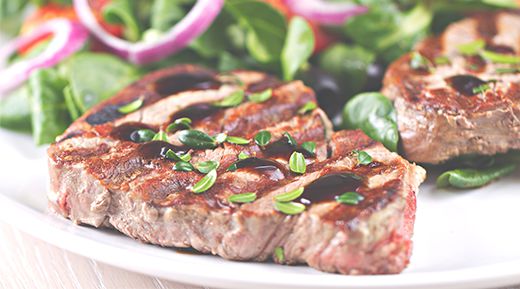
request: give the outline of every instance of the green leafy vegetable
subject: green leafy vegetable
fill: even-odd
[[[312,111],[317,108],[317,104],[315,102],[309,101],[298,110],[298,113],[302,115]]]
[[[429,71],[432,69],[432,65],[430,61],[428,59],[418,52],[412,52],[411,54],[410,63],[410,67],[415,70],[422,70]]]
[[[190,172],[194,170],[194,168],[192,164],[188,162],[180,161],[174,164],[176,165],[173,166],[173,170],[177,171]]]
[[[306,171],[306,167],[305,158],[303,154],[299,152],[293,152],[290,157],[289,162],[289,166],[291,171],[299,174],[304,174]]]
[[[196,194],[199,194],[204,192],[211,188],[214,184],[217,178],[217,173],[215,169],[214,169],[210,171],[191,188],[191,191]]]
[[[304,191],[304,188],[302,187],[292,191],[281,194],[274,197],[275,201],[282,202],[289,202],[293,201],[302,195]]]
[[[287,140],[287,144],[292,147],[296,147],[298,145],[296,140],[287,132],[284,132],[283,135]]]
[[[186,14],[181,4],[182,1],[172,0],[155,0],[151,6],[150,25],[152,29],[162,32],[166,32],[172,28],[176,22],[180,21]]]
[[[244,98],[244,92],[243,90],[239,90],[234,92],[230,95],[223,99],[213,104],[214,106],[226,108],[227,107],[232,107],[237,106],[243,102]]]
[[[238,156],[238,159],[241,160],[246,159],[250,157],[247,153],[243,152],[240,152]]]
[[[50,143],[54,141],[56,137],[65,131],[71,121],[62,92],[66,85],[66,81],[60,77],[56,70],[52,69],[42,69],[32,73],[29,80],[29,84],[31,92],[32,122],[33,137],[37,145]]]
[[[196,149],[214,149],[217,145],[215,139],[203,132],[198,130],[184,130],[180,132],[178,137],[180,142],[184,144],[189,147]]]
[[[219,162],[209,160],[211,161],[206,161],[197,163],[195,166],[196,169],[200,172],[206,174],[213,170],[216,170],[219,166]]]
[[[301,147],[306,151],[312,155],[315,155],[316,153],[316,143],[311,141],[307,142],[302,143]]]
[[[367,153],[368,152],[362,151],[355,151],[355,152],[357,155],[357,159],[359,164],[362,165],[366,165],[370,164],[373,160],[372,156]]]
[[[446,56],[437,56],[436,58],[435,56],[434,63],[437,65],[447,65],[451,63],[450,59]]]
[[[483,93],[490,89],[491,88],[489,84],[488,83],[484,83],[486,84],[483,84],[473,88],[472,91],[475,94]]]
[[[343,204],[352,205],[357,205],[362,201],[364,200],[364,197],[358,193],[354,192],[348,192],[336,197],[336,201]]]
[[[215,136],[215,141],[219,144],[221,144],[226,141],[227,137],[227,134],[225,133],[220,133]]]
[[[256,193],[241,193],[243,194],[238,194],[232,195],[228,197],[228,201],[234,203],[250,203],[256,200],[257,196]]]
[[[271,138],[271,134],[269,131],[265,131],[265,130],[257,133],[254,138],[256,144],[260,146],[265,146],[270,143]]]
[[[499,164],[488,168],[482,169],[458,169],[446,172],[439,176],[437,180],[437,186],[440,188],[452,186],[456,188],[464,189],[481,187],[496,179],[507,175],[513,172],[516,168],[516,164]]]
[[[495,63],[510,64],[520,64],[520,57],[515,55],[512,55],[502,54],[490,51],[485,50],[481,52],[481,56],[485,59]]]
[[[382,143],[392,151],[396,151],[399,136],[396,121],[396,116],[395,111],[390,100],[381,94],[376,92],[369,92],[360,94],[351,99],[345,106],[343,112],[343,128],[356,129],[361,129],[371,138]]]
[[[185,129],[190,129],[191,127],[192,120],[190,118],[184,117],[185,118],[181,118],[177,119],[167,127],[166,131],[169,132],[174,132],[178,130]]]
[[[166,133],[163,131],[158,131],[160,132],[156,133],[152,140],[153,141],[162,141],[166,142],[168,141],[168,137]]]
[[[284,250],[282,247],[276,247],[274,251],[275,256],[276,260],[275,261],[279,263],[283,263],[285,261],[285,257]]]
[[[81,115],[81,114],[74,101],[74,97],[71,86],[67,85],[64,89],[63,92],[65,103],[69,112],[69,114],[72,120],[74,120],[78,119]]]
[[[171,160],[183,162],[189,162],[191,159],[191,154],[187,153],[185,154],[179,154],[170,149],[169,148],[165,155],[166,158]]]
[[[151,141],[155,136],[156,134],[153,130],[147,129],[140,129],[132,133],[132,141],[140,143],[147,142]]]
[[[305,211],[306,208],[304,204],[293,202],[281,202],[275,201],[274,206],[275,209],[280,212],[289,215],[296,215],[301,213]]]
[[[498,68],[494,71],[498,74],[511,74],[520,73],[520,67],[501,67],[503,68]]]
[[[31,101],[29,85],[24,85],[19,87],[3,98],[0,98],[0,127],[23,132],[31,132],[32,128],[31,121]]]
[[[464,55],[471,56],[479,54],[486,44],[484,40],[483,39],[479,39],[472,42],[460,45],[457,48],[460,53]]]
[[[297,16],[292,18],[289,24],[287,35],[281,56],[281,60],[283,76],[286,81],[292,80],[297,72],[307,61],[312,54],[315,45],[314,34],[307,21],[300,17]]]
[[[141,39],[141,31],[139,23],[135,14],[135,10],[136,6],[133,1],[127,0],[112,0],[105,6],[102,11],[103,19],[107,22],[113,24],[121,24],[124,28],[123,32],[125,39],[131,41],[135,42]]]
[[[133,112],[137,110],[142,106],[144,102],[143,98],[139,98],[129,103],[118,108],[118,111],[123,114],[128,114]]]
[[[231,136],[227,136],[226,141],[230,143],[240,145],[244,145],[249,144],[250,141],[247,139],[239,137]]]
[[[249,100],[256,103],[260,103],[264,102],[268,100],[272,97],[272,89],[269,88],[261,92],[250,94],[248,98],[249,98]]]

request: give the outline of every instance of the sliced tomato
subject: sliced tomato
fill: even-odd
[[[325,49],[332,44],[337,41],[337,38],[323,29],[320,25],[314,22],[308,20],[309,23],[314,33],[315,39],[315,43],[314,54],[318,53]],[[292,18],[294,15],[285,4],[283,0],[263,0],[270,4],[279,11],[288,19]]]

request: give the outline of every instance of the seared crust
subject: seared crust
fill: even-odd
[[[50,208],[75,222],[97,226],[110,226],[140,241],[171,247],[192,247],[201,252],[216,254],[228,259],[262,261],[273,258],[275,247],[284,247],[286,264],[305,263],[320,270],[348,274],[386,274],[401,272],[409,262],[415,210],[415,193],[426,175],[423,169],[408,162],[367,137],[360,131],[344,131],[333,133],[330,122],[320,109],[301,116],[298,111],[306,102],[316,102],[313,92],[300,82],[281,83],[262,73],[241,71],[219,76],[191,65],[158,72],[134,84],[109,101],[96,107],[75,123],[48,151],[51,181]],[[246,92],[263,90],[268,87],[274,90],[270,100],[260,103],[245,102],[236,107],[221,110],[194,121],[193,127],[212,135],[222,132],[251,139],[261,129],[272,133],[271,145],[284,141],[286,131],[299,143],[313,141],[317,144],[315,157],[307,156],[307,173],[301,175],[290,173],[288,161],[290,152],[273,153],[272,147],[261,148],[253,142],[246,145],[223,144],[213,150],[191,150],[192,163],[209,160],[219,161],[217,182],[203,194],[193,194],[188,188],[204,176],[196,172],[177,172],[172,170],[173,162],[162,158],[149,158],[140,152],[146,144],[135,143],[121,137],[122,128],[144,122],[146,127],[157,130],[163,128],[183,109],[192,105],[220,100],[234,91],[245,88]],[[357,206],[343,205],[332,199],[313,203],[300,215],[289,216],[275,211],[272,197],[312,183],[322,177],[335,174],[353,174],[362,178],[356,190],[366,198]],[[160,75],[174,81],[177,74],[187,73],[211,75],[204,89],[176,91],[172,95],[157,97],[152,90]],[[89,124],[89,117],[110,106],[123,104],[145,94],[145,107],[128,115],[119,115],[103,123]],[[228,171],[241,151],[255,158],[266,160],[272,164],[269,170],[240,169]],[[230,195],[256,191],[258,198],[254,202],[241,205],[227,201]],[[369,166],[359,165],[354,150],[366,150],[374,159]],[[179,144],[178,134],[169,134],[169,143]]]
[[[520,15],[513,12],[498,12],[482,14],[451,24],[441,36],[427,39],[418,45],[416,50],[434,64],[435,59],[442,56],[450,59],[448,64],[436,64],[433,72],[411,69],[410,64],[410,55],[405,55],[390,66],[385,77],[383,93],[394,101],[398,117],[398,124],[405,156],[412,161],[437,164],[458,156],[468,154],[492,155],[514,149],[520,149],[520,72],[498,73],[500,69],[512,67],[508,64],[499,64],[488,61],[477,55],[465,56],[460,53],[458,47],[480,39],[486,41],[486,49],[497,52],[520,56]],[[450,78],[462,75],[472,75],[485,82],[490,81],[490,89],[482,93],[465,93],[450,84]]]

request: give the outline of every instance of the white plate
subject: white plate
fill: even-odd
[[[77,226],[62,218],[48,214],[46,208],[47,169],[44,148],[36,149],[29,137],[0,130],[0,218],[27,233],[70,251],[119,267],[176,281],[206,286],[228,288],[263,288],[270,286],[277,288],[436,288],[498,287],[520,283],[520,171],[489,186],[477,190],[452,192],[435,190],[432,183],[433,175],[421,189],[418,198],[418,209],[414,240],[415,244],[411,265],[401,275],[377,276],[346,276],[322,273],[304,266],[294,266],[226,261],[218,257],[180,253],[174,250],[140,243],[111,230],[99,230],[83,226]]]

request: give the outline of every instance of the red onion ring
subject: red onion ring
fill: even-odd
[[[154,42],[141,42],[133,43],[116,37],[110,34],[99,24],[88,3],[88,0],[74,0],[74,7],[80,21],[102,42],[115,53],[120,56],[135,64],[145,64],[161,60],[185,47],[194,39],[206,31],[218,15],[224,4],[224,0],[198,0],[194,6],[190,11],[178,24],[173,27],[161,38]]]
[[[0,67],[8,66],[0,71],[0,96],[4,95],[8,92],[25,82],[33,71],[39,68],[44,68],[51,67],[59,63],[63,59],[81,49],[87,40],[89,35],[87,30],[80,24],[64,18],[57,18],[48,21],[39,26],[28,35],[21,36],[11,41],[0,48]],[[8,58],[20,49],[49,34],[54,36],[44,51],[33,58],[21,60],[10,65],[7,64]]]
[[[364,6],[348,3],[338,3],[328,2],[324,0],[284,0],[287,6],[294,14],[299,15],[311,21],[326,25],[343,25],[347,19],[354,16],[368,12],[368,8]]]

